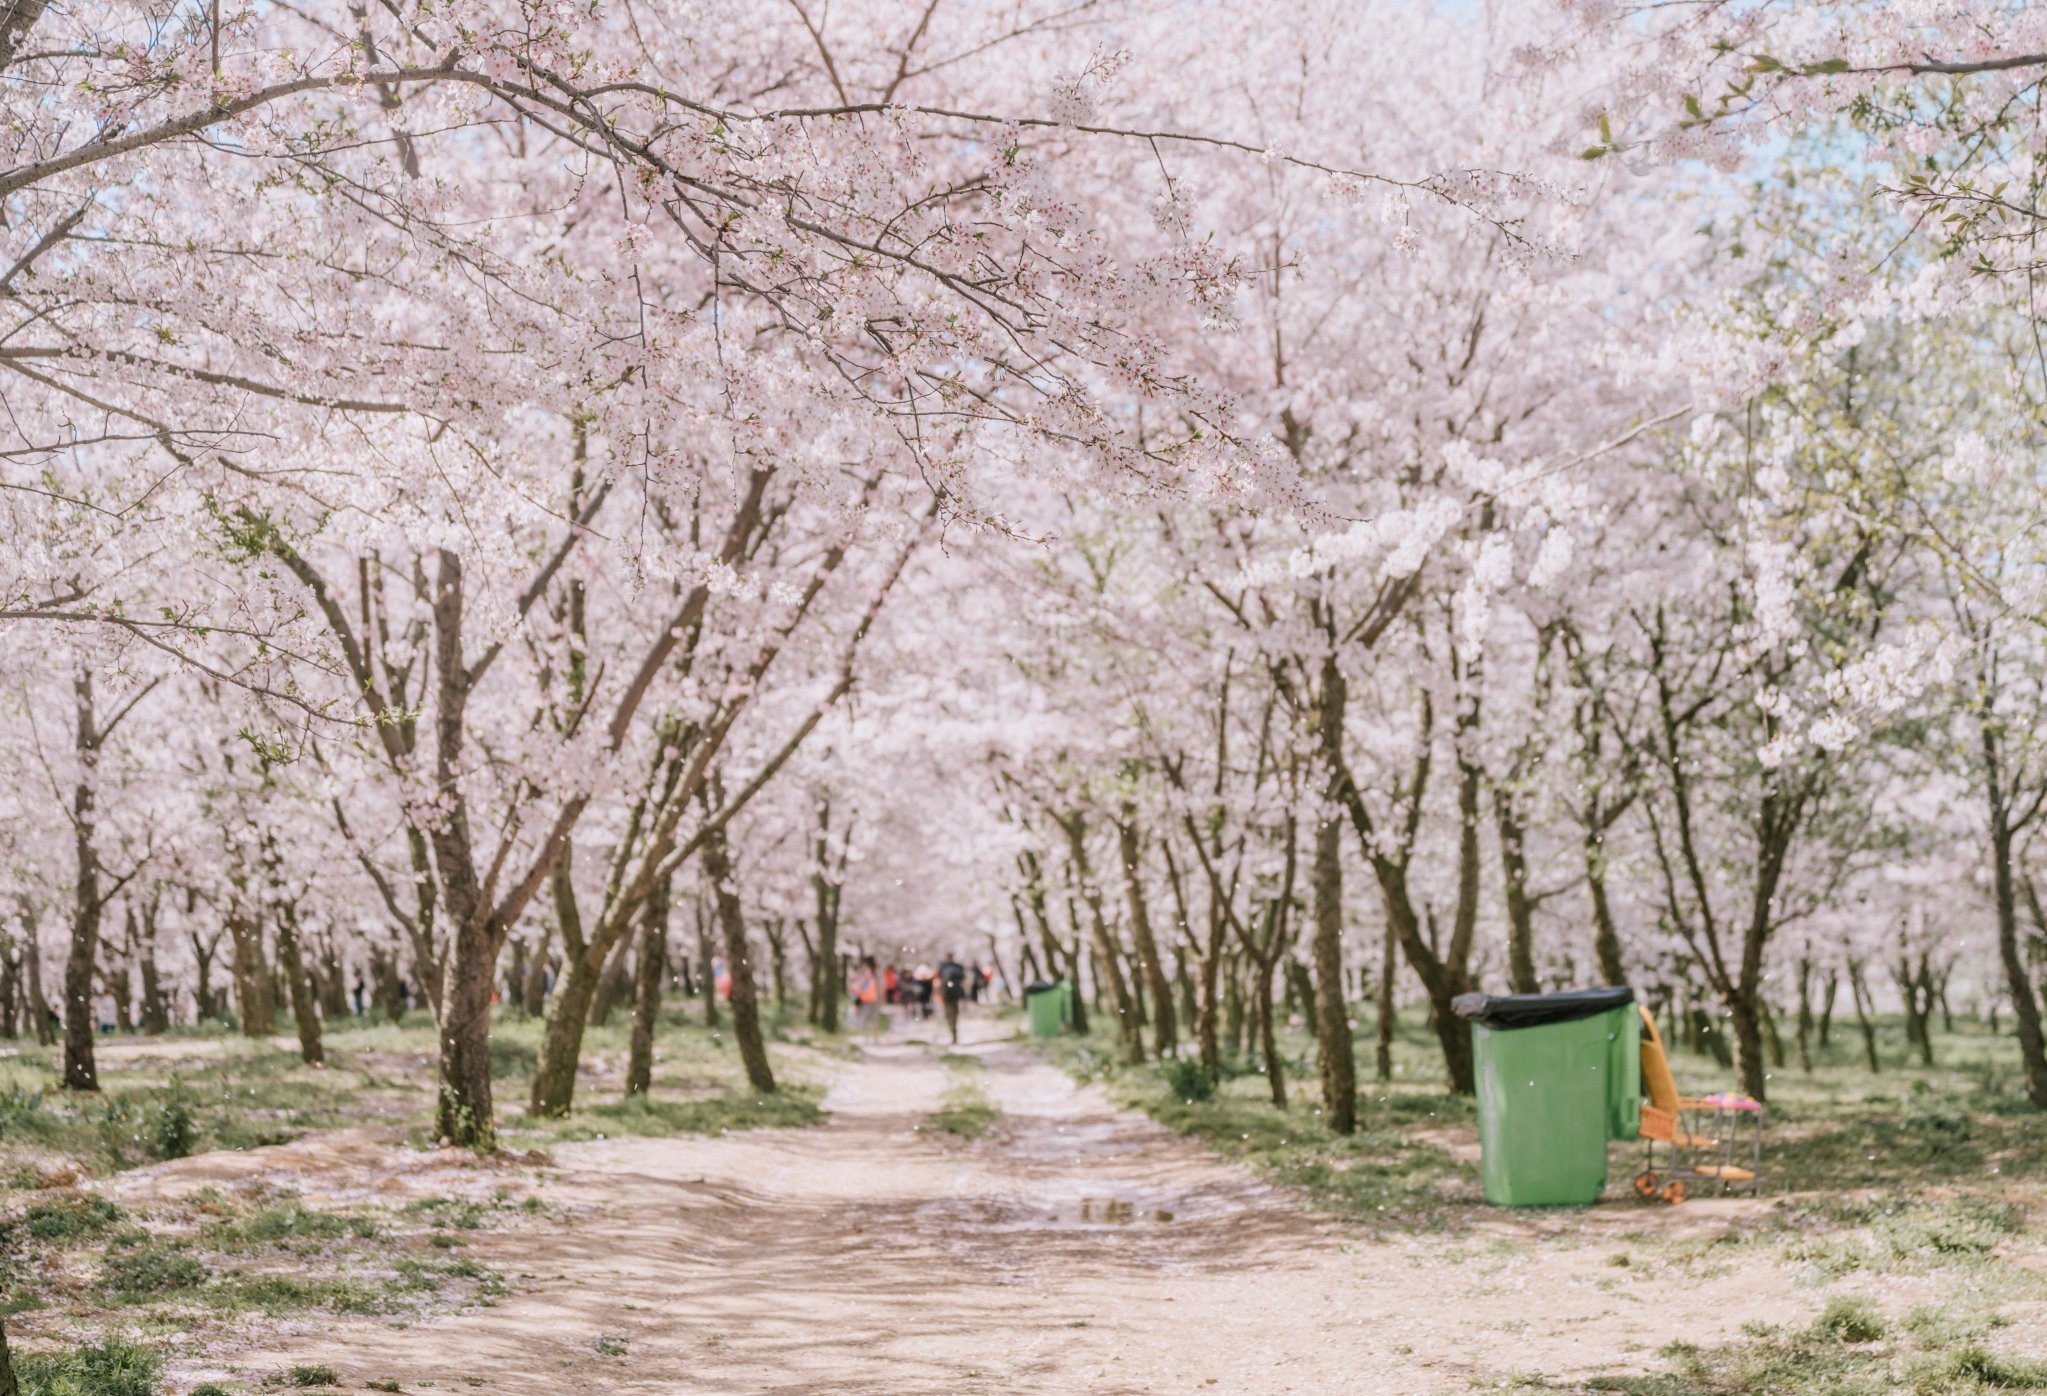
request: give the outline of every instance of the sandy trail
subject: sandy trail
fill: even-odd
[[[1306,1214],[1298,1200],[1074,1083],[1025,1048],[970,1020],[968,1050],[988,1068],[976,1078],[1005,1117],[995,1134],[970,1144],[915,1128],[951,1081],[933,1048],[899,1038],[870,1046],[837,1077],[826,1127],[707,1138],[601,1141],[558,1149],[541,1191],[564,1221],[475,1237],[467,1252],[514,1277],[514,1294],[494,1306],[400,1328],[370,1320],[336,1320],[234,1359],[245,1375],[313,1361],[335,1366],[350,1389],[372,1380],[537,1396],[567,1392],[670,1393],[1389,1393],[1461,1391],[1522,1372],[1563,1378],[1635,1366],[1676,1334],[1658,1317],[1669,1283],[1609,1263],[1614,1250],[1653,1251],[1640,1232],[1714,1230],[1734,1219],[1721,1203],[1665,1211],[1620,1204],[1535,1220],[1503,1216],[1478,1235],[1377,1240]],[[1686,1282],[1684,1337],[1711,1342],[1752,1319],[1787,1320],[1819,1306],[1774,1265]]]

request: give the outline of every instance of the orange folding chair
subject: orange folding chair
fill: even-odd
[[[1712,1185],[1721,1193],[1756,1190],[1761,1170],[1763,1105],[1747,1096],[1718,1094],[1695,1098],[1681,1097],[1654,1019],[1646,1008],[1639,1008],[1642,1023],[1641,1074],[1645,1098],[1640,1110],[1640,1135],[1648,1145],[1645,1167],[1633,1182],[1640,1197],[1676,1204],[1686,1199],[1698,1185]],[[1659,1171],[1658,1144],[1664,1145],[1664,1160]]]

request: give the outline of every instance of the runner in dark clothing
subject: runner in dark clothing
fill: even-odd
[[[957,1045],[960,1005],[967,992],[967,969],[949,952],[938,967],[936,988],[941,999],[951,1042]]]

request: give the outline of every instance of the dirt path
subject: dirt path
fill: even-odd
[[[1187,1393],[1408,1393],[1463,1390],[1523,1373],[1559,1378],[1637,1366],[1673,1336],[1708,1342],[1751,1319],[1786,1320],[1818,1305],[1774,1267],[1687,1282],[1682,1335],[1662,1321],[1670,1299],[1651,1278],[1610,1263],[1615,1250],[1644,1251],[1639,1228],[1716,1228],[1731,1218],[1708,1203],[1671,1213],[1621,1206],[1543,1219],[1506,1218],[1480,1236],[1373,1241],[1308,1216],[1296,1199],[1071,1082],[1028,1050],[969,1023],[982,1088],[1004,1115],[991,1136],[969,1144],[916,1128],[952,1079],[932,1047],[899,1039],[871,1046],[834,1084],[826,1127],[707,1138],[603,1141],[561,1148],[540,1192],[566,1219],[532,1229],[478,1234],[467,1252],[514,1277],[514,1293],[494,1306],[398,1329],[369,1319],[330,1321],[232,1361],[247,1376],[295,1363],[328,1363],[353,1390],[373,1381],[533,1396],[579,1393]]]

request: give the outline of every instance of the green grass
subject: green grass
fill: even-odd
[[[771,1095],[761,1095],[742,1086],[721,1088],[717,1094],[690,1099],[676,1099],[659,1096],[637,1096],[580,1106],[570,1115],[558,1120],[527,1120],[507,1136],[527,1145],[621,1137],[662,1137],[691,1134],[713,1134],[754,1129],[808,1127],[823,1122],[822,1091],[814,1086],[790,1083]]]
[[[153,1351],[116,1338],[108,1338],[100,1343],[50,1355],[18,1354],[14,1365],[23,1396],[156,1396],[161,1389],[162,1358]]]
[[[1191,1091],[1188,1068],[1174,1063],[1134,1068],[1120,1064],[1103,1036],[1054,1038],[1042,1044],[1054,1060],[1081,1079],[1100,1081],[1121,1104],[1134,1108],[1230,1157],[1241,1158],[1283,1183],[1300,1188],[1323,1210],[1373,1228],[1439,1230],[1457,1223],[1476,1200],[1477,1172],[1446,1149],[1440,1132],[1475,1134],[1472,1101],[1445,1092],[1412,1025],[1402,1046],[1400,1081],[1383,1086],[1368,1083],[1358,1098],[1358,1132],[1344,1138],[1323,1128],[1310,1039],[1295,1033],[1282,1034],[1281,1051],[1290,1080],[1288,1109],[1273,1106],[1263,1068],[1254,1058],[1226,1057],[1224,1071],[1208,1092]]]
[[[1633,1396],[1898,1396],[1982,1396],[1986,1393],[2047,1391],[2047,1364],[1972,1340],[1953,1347],[1927,1349],[1910,1340],[1889,1345],[1827,1323],[1823,1321],[1805,1330],[1762,1329],[1746,1341],[1709,1348],[1677,1343],[1663,1351],[1671,1369],[1654,1375],[1594,1378],[1584,1389]]]
[[[985,1064],[975,1055],[948,1052],[940,1058],[951,1082],[940,1097],[940,1109],[925,1116],[919,1127],[967,1140],[978,1139],[994,1128],[1000,1118],[1000,1111],[989,1099],[978,1078],[985,1073]]]
[[[52,1177],[100,1177],[143,1164],[221,1149],[246,1149],[290,1141],[314,1130],[381,1122],[397,1125],[421,1145],[431,1145],[436,1041],[431,1019],[415,1012],[401,1025],[352,1018],[329,1026],[324,1036],[329,1067],[312,1071],[283,1040],[246,1040],[217,1024],[173,1030],[144,1058],[102,1052],[99,1097],[76,1096],[61,1089],[61,1057],[56,1050],[27,1047],[0,1061],[0,1190],[47,1188]],[[525,1120],[520,1111],[537,1059],[545,1023],[506,1011],[493,1026],[492,1051],[502,1132],[527,1146],[607,1135],[658,1135],[806,1125],[819,1122],[818,1095],[786,1067],[778,1069],[793,1087],[780,1099],[746,1091],[737,1049],[729,1033],[705,1030],[697,1007],[676,1002],[661,1017],[652,1099],[620,1099],[618,1070],[630,1038],[630,1014],[620,1011],[584,1037],[585,1065],[601,1058],[613,1066],[607,1074],[578,1082],[577,1111],[565,1121]],[[765,1014],[770,1043],[801,1039],[815,1050],[837,1051],[839,1039],[821,1038],[795,1018]]]

